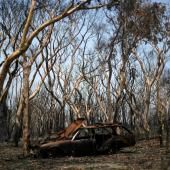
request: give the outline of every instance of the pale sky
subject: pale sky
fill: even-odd
[[[151,0],[154,2],[158,2],[168,4],[170,5],[170,4],[169,0]]]

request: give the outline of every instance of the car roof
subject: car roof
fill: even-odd
[[[99,124],[87,126],[83,126],[82,128],[82,126],[76,130],[85,129],[90,129],[105,128],[112,128],[121,127],[128,131],[128,132],[132,134],[132,132],[126,127],[120,123],[111,124],[107,123],[109,124],[105,123],[99,123]]]
[[[110,128],[119,127],[124,127],[120,124],[95,124],[97,125],[92,125],[80,127],[79,129],[90,129],[101,128],[112,127]]]

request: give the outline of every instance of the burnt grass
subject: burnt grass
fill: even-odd
[[[0,170],[48,170],[46,169],[55,170],[100,170],[98,169],[105,170],[112,170],[116,169],[125,170],[131,170],[150,169],[157,170],[155,169],[166,170],[170,170],[170,151],[168,151],[166,147],[161,147],[160,149],[159,142],[157,139],[147,140],[138,141],[134,147],[126,148],[114,154],[96,156],[76,157],[69,157],[42,159],[32,158],[30,157],[25,159],[22,155],[22,148],[20,147],[17,148],[12,146],[12,144],[8,144],[6,143],[0,144]]]

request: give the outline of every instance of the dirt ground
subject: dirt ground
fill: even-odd
[[[125,148],[125,149],[115,154],[109,155],[105,155],[85,157],[69,157],[45,159],[25,158],[22,157],[22,149],[13,147],[11,144],[0,144],[0,170],[49,170],[47,169],[54,170],[111,170],[134,170],[149,169],[158,170],[156,169],[165,170],[170,170],[170,152],[164,147],[160,149],[158,140],[152,140],[146,141],[144,140],[139,142],[133,147],[129,148]]]

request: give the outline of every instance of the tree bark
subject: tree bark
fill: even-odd
[[[150,129],[148,122],[148,118],[150,106],[150,102],[151,92],[151,86],[147,84],[146,83],[145,91],[144,106],[143,121],[143,127],[146,133],[147,137],[148,137]]]
[[[16,115],[14,129],[13,133],[12,138],[14,142],[16,147],[18,147],[19,138],[23,135],[21,134],[22,132],[22,124],[23,112],[23,108],[24,104],[23,95],[22,96],[21,94],[21,98],[20,100],[18,109]],[[21,93],[23,94],[23,92]]]
[[[24,61],[23,68],[23,98],[24,102],[23,109],[23,152],[24,156],[28,156],[29,154],[30,138],[30,122],[29,105],[29,78],[31,67],[31,65],[26,61]],[[25,58],[24,60],[26,60]]]

